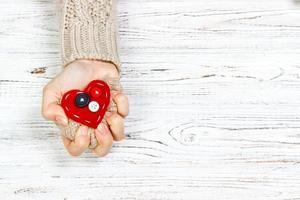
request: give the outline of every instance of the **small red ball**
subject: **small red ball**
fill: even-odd
[[[102,91],[98,88],[96,88],[96,87],[92,89],[91,92],[91,96],[95,98],[97,98],[101,96],[102,95]]]

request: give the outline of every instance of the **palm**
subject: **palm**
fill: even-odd
[[[62,94],[72,89],[83,89],[87,86],[90,81],[97,79],[118,79],[118,72],[115,67],[110,64],[106,63],[101,63],[102,65],[100,69],[98,62],[94,62],[94,65],[91,65],[90,62],[83,61],[79,61],[77,62],[72,63],[67,67],[54,79],[53,80],[53,84],[57,85],[57,88],[59,88],[61,93]]]
[[[50,82],[47,85],[44,89],[43,108],[43,113],[44,117],[53,121],[60,125],[62,128],[62,134],[64,143],[71,155],[80,155],[89,145],[93,148],[96,147],[94,151],[99,155],[105,155],[108,151],[107,144],[100,147],[96,145],[103,143],[104,139],[109,140],[115,139],[116,140],[121,140],[124,136],[124,128],[123,119],[128,113],[128,101],[126,96],[122,94],[119,85],[120,84],[110,85],[112,90],[116,90],[112,94],[113,102],[117,104],[117,112],[108,117],[107,119],[108,126],[103,124],[97,129],[88,129],[85,127],[73,122],[68,122],[67,118],[62,108],[58,103],[64,93],[70,90],[75,89],[83,90],[92,80],[113,80],[114,83],[118,83],[119,75],[116,67],[112,64],[99,61],[92,61],[83,60],[79,61],[75,61],[68,66]],[[101,135],[101,131],[107,133]],[[83,132],[86,134],[79,134],[79,132]]]

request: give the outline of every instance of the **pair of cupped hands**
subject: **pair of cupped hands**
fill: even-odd
[[[61,131],[65,131],[68,126],[70,126],[69,120],[63,110],[59,103],[64,93],[68,92],[70,90],[77,89],[82,90],[93,80],[119,80],[119,73],[114,64],[100,61],[84,60],[76,60],[63,69],[60,73],[45,86],[43,92],[42,115],[48,120],[52,121],[60,127]],[[113,112],[109,112],[97,128],[92,130],[98,144],[92,151],[98,156],[104,156],[108,154],[112,146],[114,141],[119,141],[125,138],[124,131],[124,118],[128,115],[129,109],[128,97],[122,93],[122,90],[111,90],[111,98],[116,106],[116,110]],[[64,146],[72,156],[79,156],[88,149],[91,141],[90,132],[89,127],[81,125],[72,133],[76,136],[72,139],[65,137],[63,133],[61,134]]]

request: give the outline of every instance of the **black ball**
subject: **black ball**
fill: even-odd
[[[75,105],[80,108],[82,108],[88,105],[90,100],[90,98],[88,94],[84,93],[80,93],[76,96],[75,101]]]

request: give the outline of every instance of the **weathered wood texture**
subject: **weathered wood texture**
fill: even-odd
[[[131,113],[126,122],[126,141],[115,144],[110,155],[104,158],[96,158],[90,151],[79,158],[72,158],[66,152],[60,140],[57,128],[52,123],[44,121],[40,115],[41,92],[43,87],[60,69],[60,41],[54,0],[0,0],[0,199],[161,199],[271,199],[300,199],[300,12],[299,2],[288,0],[119,0],[119,12],[123,84],[131,102]]]

